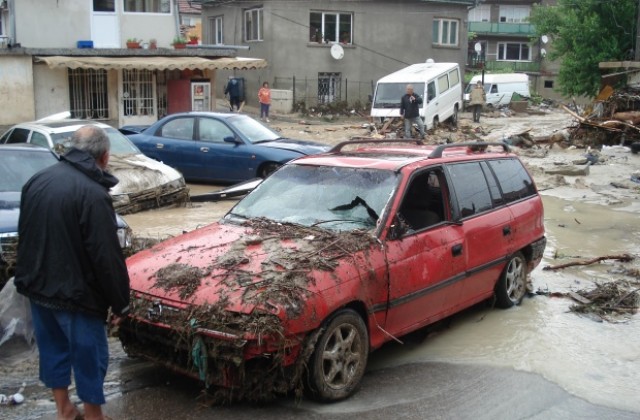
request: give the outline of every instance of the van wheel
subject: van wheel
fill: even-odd
[[[349,308],[337,313],[326,326],[324,331],[317,343],[313,354],[310,359],[307,383],[308,387],[307,391],[312,398],[322,401],[336,401],[344,399],[350,396],[358,389],[366,367],[369,349],[369,340],[367,330],[363,320],[359,314]]]
[[[438,117],[434,117],[433,122],[432,129],[435,130],[439,127],[439,121]]]
[[[454,110],[453,114],[450,118],[450,120],[451,124],[455,127],[457,127],[458,119],[458,107],[457,104],[454,108]]]
[[[515,305],[519,305],[522,301],[526,293],[527,271],[527,263],[525,258],[522,253],[518,252],[510,258],[497,283],[495,291],[496,301],[496,305],[501,308],[509,308]]]

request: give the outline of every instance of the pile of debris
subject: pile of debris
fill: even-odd
[[[581,115],[565,106],[562,108],[578,121],[578,125],[571,131],[571,143],[578,146],[623,145],[636,143],[640,141],[640,87],[628,87],[616,91],[610,86],[605,86],[597,97],[588,114]]]

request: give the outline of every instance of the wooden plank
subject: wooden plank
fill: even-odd
[[[567,293],[572,299],[582,304],[587,305],[592,303],[591,300],[588,299],[582,296],[575,292],[571,291]]]

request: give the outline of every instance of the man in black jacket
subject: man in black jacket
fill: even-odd
[[[129,279],[123,255],[118,241],[116,219],[109,191],[119,180],[105,172],[109,158],[110,143],[107,134],[97,126],[87,125],[77,130],[72,137],[72,148],[62,157],[60,162],[34,175],[23,187],[18,230],[19,238],[15,283],[18,292],[30,298],[34,329],[40,355],[40,380],[52,390],[58,413],[58,419],[73,419],[80,413],[70,401],[68,390],[73,369],[78,396],[84,403],[85,419],[104,419],[100,405],[105,403],[103,387],[108,361],[108,350],[105,324],[109,308],[117,318],[127,314],[129,302]]]
[[[406,94],[401,98],[400,113],[404,121],[405,138],[412,138],[411,129],[414,123],[417,124],[420,135],[420,139],[423,139],[425,135],[423,121],[419,114],[420,108],[423,103],[423,99],[419,95],[415,93],[412,85],[407,85],[406,90]]]

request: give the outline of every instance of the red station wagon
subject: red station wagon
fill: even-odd
[[[327,153],[301,158],[285,165],[238,203],[221,221],[168,240],[127,260],[132,286],[132,314],[120,325],[119,336],[127,352],[153,360],[230,392],[231,398],[262,399],[272,392],[303,391],[317,400],[330,401],[344,399],[355,392],[365,371],[369,352],[396,338],[437,321],[492,297],[498,306],[506,308],[520,303],[526,293],[528,274],[541,260],[545,246],[542,203],[530,174],[504,144],[472,143],[430,146],[415,142],[358,140],[340,144]]]

